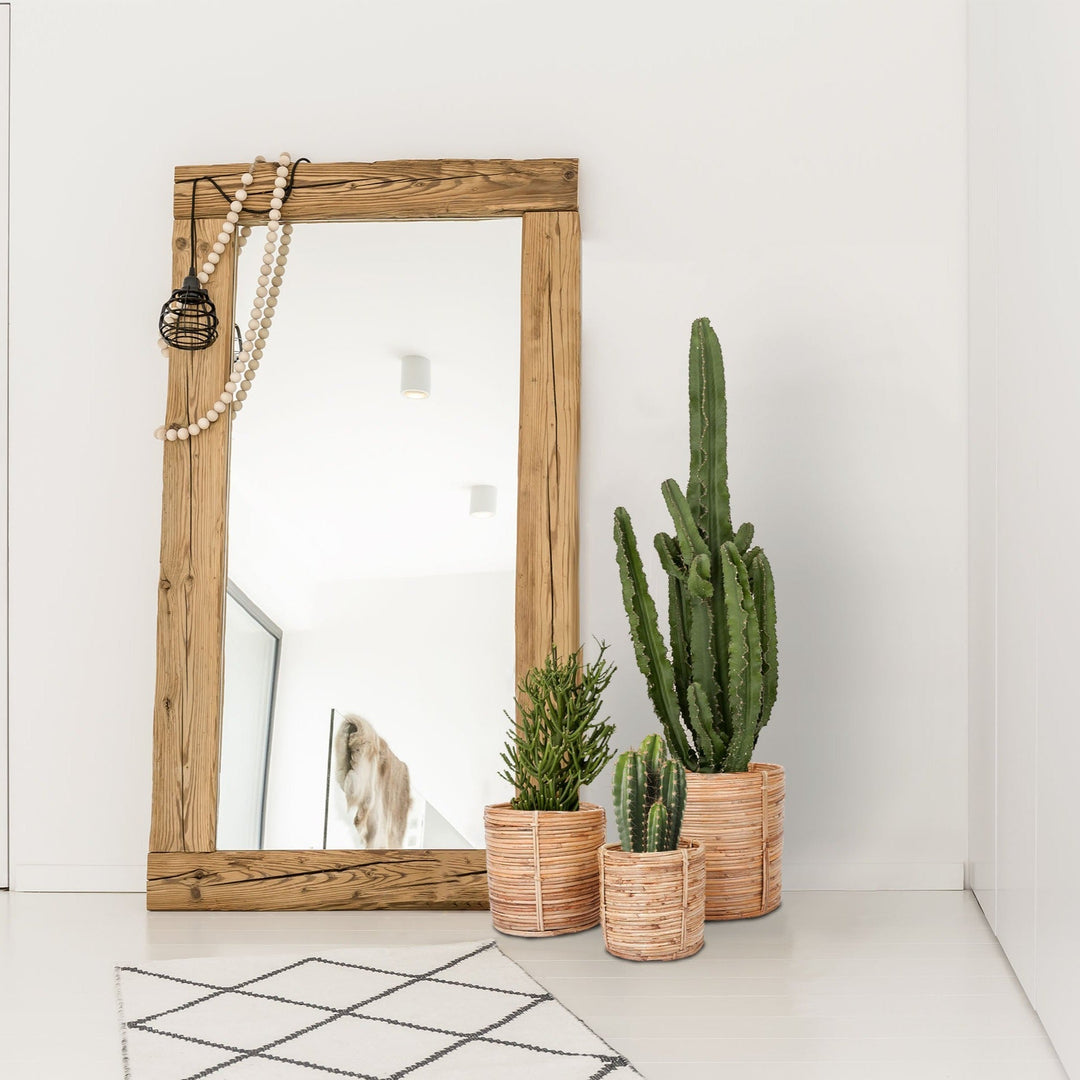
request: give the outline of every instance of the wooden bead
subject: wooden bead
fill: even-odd
[[[246,391],[243,389],[236,389],[234,396],[234,404],[245,399],[247,395]]]
[[[212,265],[216,266],[220,259],[220,253],[214,251],[210,251],[207,256],[207,261]]]
[[[293,231],[293,225],[290,223],[285,223],[283,226],[283,231],[286,236],[290,236]]]
[[[241,391],[245,392],[251,389],[252,384],[250,379],[245,378],[240,382]]]
[[[276,175],[280,177],[287,177],[289,172],[289,168],[283,164],[278,167],[276,171]]]
[[[264,274],[259,276],[258,281],[259,286],[265,286],[269,284],[270,278]]]
[[[242,409],[243,403],[239,401],[233,402],[234,411],[238,412]]]
[[[222,232],[227,235],[232,233],[235,229],[235,224],[230,220],[226,220],[222,225]]]
[[[244,333],[244,338],[249,341],[253,341],[255,338],[255,334],[254,330],[249,330]]]
[[[275,209],[279,209],[282,207],[283,203],[282,199],[278,197],[273,197],[270,202],[270,208]]]
[[[235,392],[236,388],[236,384],[231,381],[225,383],[225,391],[229,393]]]
[[[239,216],[239,212],[243,209],[242,202],[234,199],[230,205],[230,212],[237,213]]]
[[[160,441],[164,441],[166,437],[166,430],[164,424],[155,429],[154,434],[154,438]]]
[[[281,209],[273,208],[268,212],[268,216],[271,221],[276,221],[280,219],[281,215]]]
[[[202,270],[207,276],[207,280],[214,271],[215,267],[214,263],[207,261],[202,265]]]
[[[219,255],[225,252],[225,242],[220,238],[226,234],[219,234],[219,239],[214,244],[212,248],[213,252]]]
[[[200,271],[197,275],[199,281],[204,284],[209,281],[209,274],[204,271]]]
[[[279,156],[278,160],[281,166],[288,166],[291,162],[291,157],[289,153],[283,151]]]
[[[210,425],[210,421],[205,416],[200,418],[197,422],[198,427],[202,430],[208,429]]]
[[[197,423],[192,423],[188,428],[189,435],[198,435],[201,429],[200,429]]]
[[[269,333],[268,329],[263,328],[256,331],[257,338],[263,341],[267,339]]]
[[[176,438],[182,441],[189,439],[189,433],[186,427],[185,428],[181,428],[176,431]]]
[[[247,196],[247,192],[243,188],[239,188],[235,193],[234,197],[236,201],[242,202],[246,200]]]
[[[260,366],[260,360],[255,358],[254,358],[249,361],[248,366],[249,371],[253,372],[257,371]]]
[[[169,441],[175,441],[178,437],[175,429],[169,428],[165,433],[165,438]]]
[[[230,391],[226,391],[222,393],[219,399],[220,402],[227,404],[232,401],[232,395]]]
[[[241,227],[241,234],[245,239],[250,237],[252,230],[251,226],[245,225]]]
[[[223,414],[226,410],[227,406],[224,401],[218,399],[212,407],[216,414]]]
[[[238,222],[239,218],[239,212],[231,208],[230,209],[226,216],[226,222],[234,224]]]
[[[241,178],[241,182],[245,187],[250,185],[254,182],[254,178],[251,172],[245,172]]]

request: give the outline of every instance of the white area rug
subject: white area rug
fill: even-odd
[[[620,1080],[641,1074],[501,952],[493,941],[449,945],[322,952],[294,957],[211,958],[116,968],[128,1080],[192,1080],[219,1075],[222,1080],[312,1080],[319,1075],[379,1080],[467,1080],[602,1080]]]

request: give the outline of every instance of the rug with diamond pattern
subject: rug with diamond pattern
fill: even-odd
[[[313,1080],[320,1075],[368,1080],[501,1080],[514,1076],[535,1080],[620,1080],[641,1074],[499,950],[494,941],[447,945],[321,952],[291,958],[214,958],[117,967],[126,1074],[129,1080],[191,1080],[220,1076],[222,1080]]]

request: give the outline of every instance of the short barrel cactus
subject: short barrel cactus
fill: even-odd
[[[627,751],[617,759],[613,780],[613,800],[622,849],[629,852],[652,852],[672,850],[677,847],[686,800],[686,774],[681,764],[668,758],[664,743],[660,735],[649,735],[638,750]]]

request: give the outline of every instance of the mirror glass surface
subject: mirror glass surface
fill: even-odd
[[[497,776],[514,688],[514,625],[520,322],[520,220],[503,221],[302,224],[295,227],[270,337],[251,391],[231,426],[228,557],[218,848],[312,849],[319,848],[483,847],[482,807],[512,794]],[[237,259],[237,322],[245,330],[260,271],[266,229],[256,228]],[[410,383],[430,368],[430,395],[409,398],[402,393],[403,372]]]

